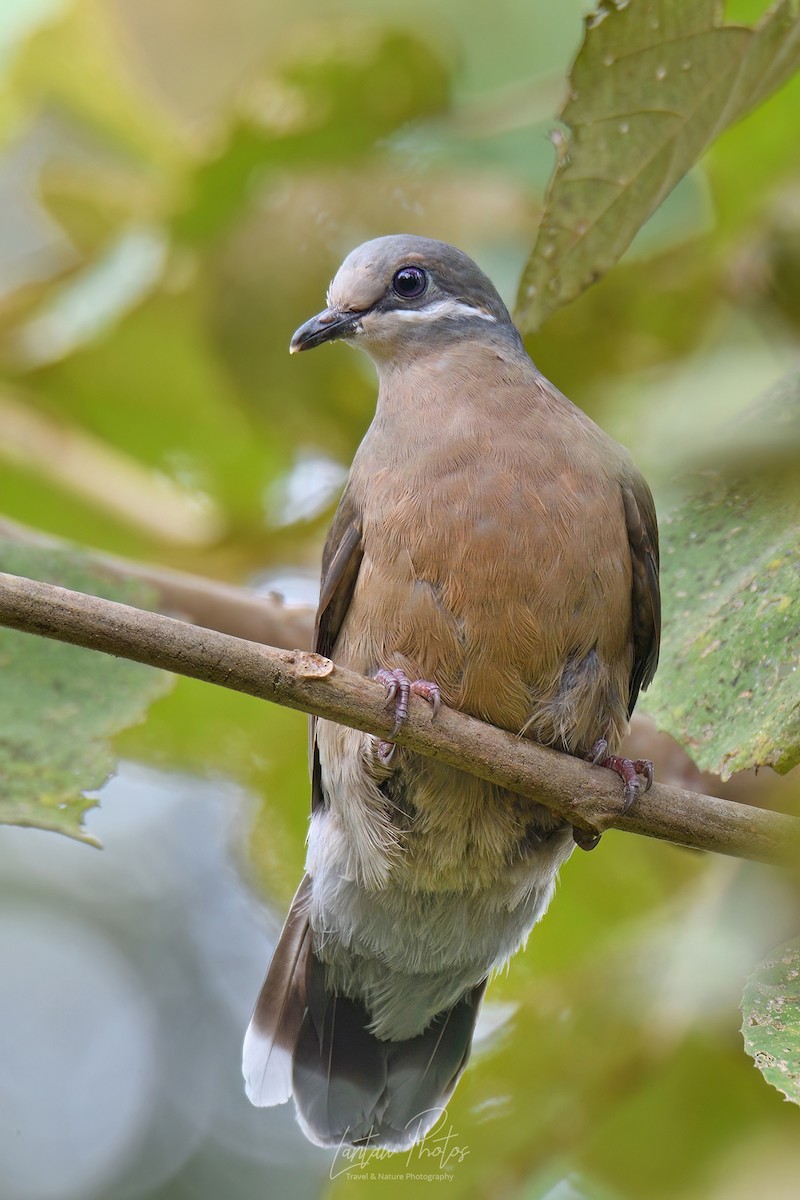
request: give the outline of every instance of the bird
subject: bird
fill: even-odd
[[[245,1038],[243,1066],[247,1095],[254,1105],[271,1106],[294,1098],[298,1123],[315,1145],[408,1149],[436,1125],[466,1065],[487,981],[524,943],[550,903],[559,869],[578,843],[589,849],[593,842],[539,803],[393,743],[415,693],[437,710],[441,703],[538,743],[610,767],[624,778],[623,807],[652,782],[652,764],[618,754],[634,704],[657,668],[660,634],[658,530],[652,493],[627,452],[538,372],[495,286],[466,253],[437,239],[393,234],[368,241],[348,254],[328,289],[326,309],[297,329],[289,347],[295,353],[340,340],[365,350],[376,367],[379,387],[375,416],[355,456],[324,547],[314,649],[335,663],[383,683],[395,723],[386,739],[312,718],[312,801],[306,868],[275,951]]]

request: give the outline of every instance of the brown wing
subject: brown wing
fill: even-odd
[[[314,650],[327,657],[331,655],[352,598],[363,556],[360,516],[346,489],[335,514],[323,551],[320,599],[315,625]],[[312,812],[324,802],[315,736],[316,718],[310,718],[312,793]]]
[[[359,515],[352,503],[346,490],[337,509],[323,549],[320,599],[316,619],[314,642],[315,651],[325,656],[330,656],[351,600],[363,556]]]
[[[661,605],[660,601],[658,528],[654,502],[646,481],[633,469],[622,481],[622,494],[632,561],[632,623],[634,655],[629,694],[628,716],[632,713],[641,689],[646,689],[653,677],[658,663],[661,625]]]

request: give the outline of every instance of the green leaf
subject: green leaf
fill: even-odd
[[[109,741],[115,734],[143,718],[151,702],[171,687],[172,676],[141,665],[28,634],[0,628],[0,823],[37,827],[96,844],[82,829],[83,814],[97,803],[84,794],[101,786],[114,768],[115,758]],[[144,608],[155,598],[139,583],[119,583],[86,566],[77,553],[42,550],[0,540],[0,571],[35,578]]]
[[[785,773],[800,760],[800,570],[800,502],[795,481],[797,451],[800,446],[800,372],[795,372],[744,414],[737,423],[736,440],[729,435],[726,453],[735,465],[724,473],[703,472],[698,490],[662,522],[662,589],[664,605],[664,642],[657,679],[642,705],[661,727],[679,740],[700,767],[726,778],[735,772],[763,764]],[[779,439],[786,454],[783,460],[773,452]]]
[[[524,331],[532,331],[609,270],[627,249],[638,230],[701,155],[721,133],[782,85],[800,65],[800,21],[795,0],[780,0],[753,29],[719,24],[721,5],[715,0],[650,0],[649,4],[604,0],[586,20],[585,39],[571,71],[569,97],[560,115],[569,128],[569,138],[560,140],[559,160],[552,176],[534,249],[521,280],[516,317]]]
[[[765,959],[748,978],[742,998],[743,1023],[742,1030],[746,1050],[768,1083],[783,1093],[786,1098],[796,1104],[800,1104],[800,938],[781,945]]]

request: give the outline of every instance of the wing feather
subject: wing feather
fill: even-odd
[[[320,600],[315,624],[314,651],[327,657],[331,656],[354,592],[363,556],[360,516],[346,488],[331,525],[323,552]],[[312,788],[312,812],[324,803],[316,743],[316,718],[312,717],[309,724]]]
[[[645,481],[634,469],[622,480],[622,495],[632,563],[632,625],[634,654],[630,685],[628,715],[632,713],[641,689],[646,689],[655,674],[659,655],[661,624],[661,604],[660,600],[658,526],[653,498]]]

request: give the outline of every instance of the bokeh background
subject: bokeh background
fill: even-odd
[[[325,287],[345,253],[365,238],[402,230],[447,239],[473,254],[512,305],[556,156],[550,137],[589,6],[574,0],[430,0],[424,3],[295,0],[2,0],[0,21],[0,513],[50,534],[110,552],[314,602],[321,541],[351,456],[372,415],[375,386],[369,362],[341,347],[289,360],[290,333],[323,305]],[[288,1108],[255,1112],[244,1099],[239,1071],[240,1039],[301,864],[307,811],[306,728],[303,716],[183,679],[116,743],[123,763],[86,822],[102,853],[47,832],[0,828],[0,1200],[319,1197],[447,1189],[449,1195],[587,1200],[796,1198],[800,1176],[800,1117],[762,1079],[742,1050],[738,1006],[744,976],[766,952],[797,930],[797,894],[777,872],[615,833],[567,865],[551,913],[506,974],[494,983],[474,1059],[448,1111],[450,1163],[420,1153],[354,1167],[306,1144]],[[633,452],[667,513],[687,470],[712,464],[739,411],[796,364],[800,326],[800,85],[796,80],[717,142],[642,231],[621,264],[527,342],[541,369]],[[736,780],[739,797],[769,803],[771,784],[763,775]],[[765,4],[742,0],[726,5],[727,19],[753,22]],[[798,803],[792,776],[780,788],[783,807]],[[663,743],[662,776],[676,753]]]

